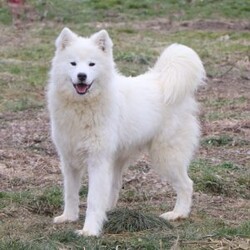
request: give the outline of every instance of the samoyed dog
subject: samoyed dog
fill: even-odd
[[[86,219],[82,230],[77,231],[78,235],[93,236],[100,235],[104,223],[107,218],[105,213],[115,207],[122,184],[122,176],[125,169],[136,156],[143,151],[147,152],[155,170],[172,185],[177,194],[176,204],[173,211],[164,213],[160,216],[167,220],[174,220],[180,218],[185,218],[189,215],[192,201],[192,181],[188,175],[188,167],[199,140],[200,131],[198,122],[196,117],[198,108],[194,97],[194,93],[198,86],[204,81],[205,73],[202,62],[198,56],[191,48],[178,44],[174,44],[166,48],[156,62],[152,69],[145,73],[136,77],[125,77],[118,72],[113,59],[112,42],[107,32],[103,29],[87,38],[78,36],[68,28],[64,28],[56,40],[56,50],[51,69],[47,95],[51,122],[52,137],[61,161],[61,168],[64,179],[64,210],[62,215],[54,218],[54,223],[62,223],[68,221],[77,221],[79,214],[79,192],[82,176],[86,170],[88,174],[88,189]]]

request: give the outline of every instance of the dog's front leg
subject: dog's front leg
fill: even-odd
[[[76,232],[80,235],[89,236],[99,236],[102,230],[103,225],[106,219],[106,212],[110,206],[109,202],[111,193],[112,181],[113,172],[111,167],[105,159],[100,161],[91,162],[88,168],[89,184],[89,188],[87,202],[87,206],[86,217],[83,229]]]
[[[64,210],[63,214],[54,218],[54,223],[62,223],[68,221],[74,221],[78,220],[79,212],[79,191],[81,182],[82,172],[84,172],[80,169],[75,169],[69,164],[63,164],[62,169],[63,174],[64,178]]]

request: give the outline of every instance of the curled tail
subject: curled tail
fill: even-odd
[[[189,95],[192,95],[199,85],[203,83],[205,78],[205,71],[202,63],[199,57],[195,51],[188,47],[183,45],[177,44],[173,44],[166,48],[157,61],[152,71],[158,75],[164,96],[164,101],[167,103],[173,103],[181,101],[184,98]]]

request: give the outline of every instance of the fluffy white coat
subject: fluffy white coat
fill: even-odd
[[[51,120],[52,136],[61,160],[61,167],[64,178],[64,200],[65,204],[63,214],[54,219],[55,223],[77,220],[79,215],[79,192],[82,175],[86,169],[88,173],[89,183],[86,217],[83,229],[78,231],[79,235],[97,236],[101,233],[103,225],[106,219],[106,213],[116,205],[122,182],[122,174],[131,159],[135,159],[136,155],[143,150],[147,151],[151,159],[153,168],[174,187],[177,193],[177,200],[174,209],[161,215],[165,219],[172,220],[189,216],[192,200],[192,182],[187,173],[189,163],[198,144],[200,132],[196,117],[197,109],[197,104],[194,98],[194,92],[203,81],[205,73],[202,63],[198,56],[192,49],[182,45],[174,44],[165,49],[153,68],[146,73],[135,77],[126,77],[118,73],[113,60],[112,49],[112,42],[107,32],[103,30],[87,38],[80,37],[67,28],[64,28],[56,41],[56,51],[52,64],[48,89],[48,106]]]

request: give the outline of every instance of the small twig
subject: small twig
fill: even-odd
[[[227,70],[223,73],[219,75],[215,76],[218,78],[221,78],[222,77],[231,71],[235,66],[237,62],[233,65]]]
[[[172,246],[170,250],[179,250],[180,249],[179,242],[180,242],[179,239],[179,235],[178,235],[176,240],[175,241],[174,245]]]
[[[219,66],[232,66],[224,72],[220,74],[218,74],[214,76],[211,74],[207,73],[207,76],[210,77],[220,78],[227,74],[228,73],[234,68],[236,68],[236,64],[238,63],[238,59],[237,61],[233,63],[223,64]]]
[[[200,241],[196,240],[198,241],[181,241],[182,245],[183,243],[188,244],[204,244],[202,245],[207,244],[218,244],[218,242],[216,241]]]

